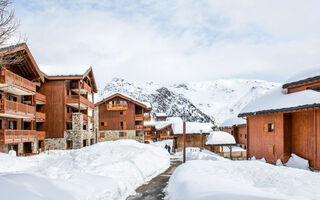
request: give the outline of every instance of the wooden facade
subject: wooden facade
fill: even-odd
[[[206,136],[207,138],[208,133],[204,133],[202,134],[186,134],[186,147],[197,147],[199,148],[201,144],[201,147],[204,148],[205,146],[206,140]],[[179,134],[175,134],[174,137],[173,147],[179,151],[180,150],[183,148],[183,135]],[[200,139],[201,141],[201,143],[200,144]]]
[[[72,113],[83,113],[84,124],[94,131],[93,119],[94,121],[94,95],[97,91],[97,87],[95,81],[93,73],[92,68],[89,68],[83,75],[57,76],[50,76],[44,75],[45,81],[39,89],[39,92],[46,96],[46,104],[44,104],[41,111],[46,113],[46,120],[43,127],[47,134],[47,138],[64,138],[64,131],[68,130],[72,130]],[[88,122],[88,116],[91,119]]]
[[[144,123],[145,119],[149,119],[151,109],[145,105],[131,98],[121,94],[117,93],[97,103],[95,106],[98,107],[99,119],[99,131],[103,134],[104,138],[106,133],[102,131],[118,131],[119,137],[121,134],[121,138],[127,138],[127,131],[134,131],[137,137],[139,136],[143,136],[145,129]],[[125,134],[125,136],[122,135]]]
[[[245,149],[246,149],[247,143],[247,129],[246,124],[242,124],[240,125],[235,125],[231,127],[222,127],[221,130],[227,132],[232,135],[233,135],[235,139],[237,144]]]
[[[0,145],[3,152],[6,152],[10,150],[17,150],[18,155],[38,153],[40,143],[45,139],[45,132],[38,129],[37,127],[39,122],[46,120],[42,113],[38,112],[38,108],[41,104],[45,104],[45,99],[37,91],[38,87],[42,85],[44,81],[44,79],[26,44],[21,44],[0,49],[1,62],[0,75]],[[40,96],[43,98],[39,101]]]
[[[283,111],[283,109],[263,111],[265,113],[251,113],[239,114],[242,118],[245,114],[247,118],[248,145],[247,150],[249,158],[253,156],[257,158],[265,158],[268,163],[276,163],[277,159],[281,159],[282,163],[286,163],[292,153],[308,160],[311,167],[318,170],[320,169],[320,111],[318,106],[315,104],[312,106],[304,107],[303,105],[299,105],[296,109],[294,107]],[[286,95],[291,95],[291,93],[299,92],[305,90],[310,89],[318,91],[316,88],[320,86],[318,81],[313,80],[312,82],[299,81],[295,83],[286,84],[282,87],[288,91]]]

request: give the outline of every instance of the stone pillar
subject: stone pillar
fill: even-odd
[[[36,141],[31,143],[32,151],[32,153],[39,153],[38,150],[38,140],[36,140]]]
[[[81,113],[73,113],[72,116],[72,130],[75,131],[82,131],[83,129],[83,114]]]

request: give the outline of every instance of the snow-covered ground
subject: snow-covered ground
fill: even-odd
[[[115,199],[124,199],[129,195],[134,194],[136,188],[166,170],[170,164],[170,158],[168,152],[163,148],[152,145],[142,144],[132,140],[120,140],[118,141],[101,143],[78,150],[73,150],[65,151],[61,150],[46,152],[36,156],[28,157],[16,157],[0,153],[0,187],[1,199],[11,200],[16,199],[32,200],[43,199],[51,200],[56,199],[62,200],[66,199],[70,200],[75,199],[79,200],[86,199],[106,199],[110,200]]]
[[[225,200],[249,200],[288,199],[293,200],[316,199],[320,199],[320,174],[304,170],[280,166],[276,166],[258,161],[232,161],[222,158],[215,154],[205,151],[201,152],[193,151],[187,158],[187,163],[179,166],[175,171],[170,179],[166,191],[168,200],[206,200],[210,199]]]

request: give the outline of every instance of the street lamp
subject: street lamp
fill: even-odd
[[[200,130],[200,146],[199,144],[200,148],[200,153],[202,150],[202,130]]]

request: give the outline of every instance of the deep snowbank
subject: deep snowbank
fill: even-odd
[[[192,160],[178,167],[170,179],[167,191],[169,200],[205,200],[209,199],[238,200],[285,199],[295,200],[312,199],[320,199],[320,174],[298,169],[276,166],[256,161],[233,161],[227,162],[216,160]]]
[[[132,140],[120,140],[118,141],[101,143],[78,150],[62,151],[52,151],[35,156],[29,157],[15,157],[5,154],[0,154],[0,186],[1,198],[6,199],[22,199],[26,200],[43,199],[81,199],[125,199],[129,194],[134,194],[137,187],[164,171],[169,167],[170,161],[169,155],[167,151],[159,147],[139,143]]]

